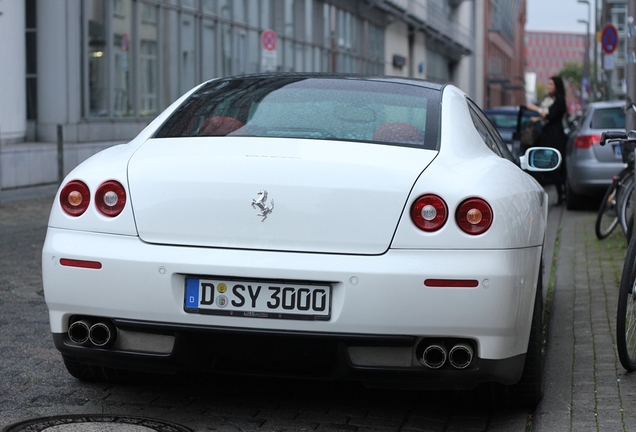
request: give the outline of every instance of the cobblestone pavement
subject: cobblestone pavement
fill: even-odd
[[[138,385],[120,385],[79,382],[67,373],[51,339],[41,282],[40,255],[52,197],[0,204],[0,393],[0,427],[28,419],[63,414],[113,414],[149,417],[174,422],[199,431],[427,431],[451,432],[458,431],[514,432],[531,431],[636,431],[636,420],[629,408],[635,405],[636,377],[624,373],[615,353],[614,328],[616,297],[625,250],[624,239],[617,234],[600,243],[594,236],[594,212],[566,212],[561,208],[551,209],[552,238],[556,238],[554,276],[545,289],[553,288],[545,370],[545,396],[535,413],[518,410],[491,409],[483,406],[483,396],[475,392],[440,393],[370,390],[347,384],[322,383],[222,377],[192,377],[187,381],[168,380]],[[550,279],[550,264],[546,263],[546,279]]]
[[[619,228],[611,237],[602,241],[597,240],[594,232],[595,212],[564,212],[559,215],[559,231],[548,334],[547,351],[544,374],[544,396],[534,415],[534,431],[636,431],[636,374],[627,374],[620,364],[616,350],[616,334],[615,330],[617,299],[623,264],[626,252],[626,241]]]

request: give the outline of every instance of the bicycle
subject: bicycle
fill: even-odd
[[[634,150],[636,146],[636,131],[626,132],[615,132],[607,131],[602,134],[600,143],[603,147],[607,141],[617,141],[619,150],[623,160],[627,165],[618,175],[614,177],[603,198],[599,208],[595,225],[595,231],[597,238],[601,240],[609,236],[619,223],[629,243],[632,231],[634,211],[631,197],[635,186],[634,173]],[[636,105],[628,96],[624,110],[627,114],[629,110],[636,114]]]
[[[621,365],[629,372],[636,370],[636,236],[631,236],[631,224],[627,232],[629,244],[621,277],[616,318],[617,349]],[[636,131],[632,129],[629,133],[615,132],[605,132],[600,139],[605,143],[605,141],[618,140],[623,150],[633,155],[636,144]],[[633,210],[625,210],[632,213],[626,213],[622,216],[627,220],[633,219]],[[627,161],[631,161],[632,177],[634,166],[633,157],[627,156]],[[623,201],[632,201],[629,197]],[[633,177],[632,179],[632,191],[633,189]],[[626,208],[630,206],[625,203]],[[624,160],[626,157],[623,153]]]
[[[631,205],[631,198],[634,188],[634,157],[633,152],[629,148],[622,140],[627,138],[627,134],[620,132],[605,132],[601,139],[601,145],[605,145],[606,141],[610,140],[619,140],[619,147],[624,161],[628,165],[618,175],[613,177],[612,182],[608,188],[600,204],[595,225],[595,232],[598,239],[601,240],[607,238],[613,231],[620,224],[624,234],[629,237],[631,229],[633,211]],[[619,137],[615,136],[620,133]]]

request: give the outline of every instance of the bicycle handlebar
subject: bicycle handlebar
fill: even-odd
[[[626,132],[622,131],[606,131],[601,134],[600,145],[604,146],[608,140],[619,140],[623,141],[628,139],[628,136]]]

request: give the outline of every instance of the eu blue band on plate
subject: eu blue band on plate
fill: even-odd
[[[186,290],[185,303],[185,307],[190,308],[198,308],[199,292],[199,279],[186,279]]]

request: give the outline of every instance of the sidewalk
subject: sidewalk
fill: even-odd
[[[0,203],[24,199],[29,199],[48,194],[54,194],[60,181],[59,174],[61,170],[64,176],[80,163],[89,157],[104,149],[122,143],[119,141],[98,142],[63,143],[61,157],[57,143],[43,142],[26,142],[14,144],[0,144]]]
[[[556,238],[553,263],[546,262],[545,273],[552,273],[552,281],[545,287],[553,291],[548,300],[549,316],[544,374],[544,397],[534,413],[533,432],[568,431],[636,431],[636,413],[633,409],[636,395],[636,374],[628,375],[620,364],[615,345],[615,327],[617,299],[627,242],[619,228],[607,239],[600,241],[596,238],[594,230],[596,214],[590,211],[567,211],[562,206],[550,208],[550,231],[547,238]]]

